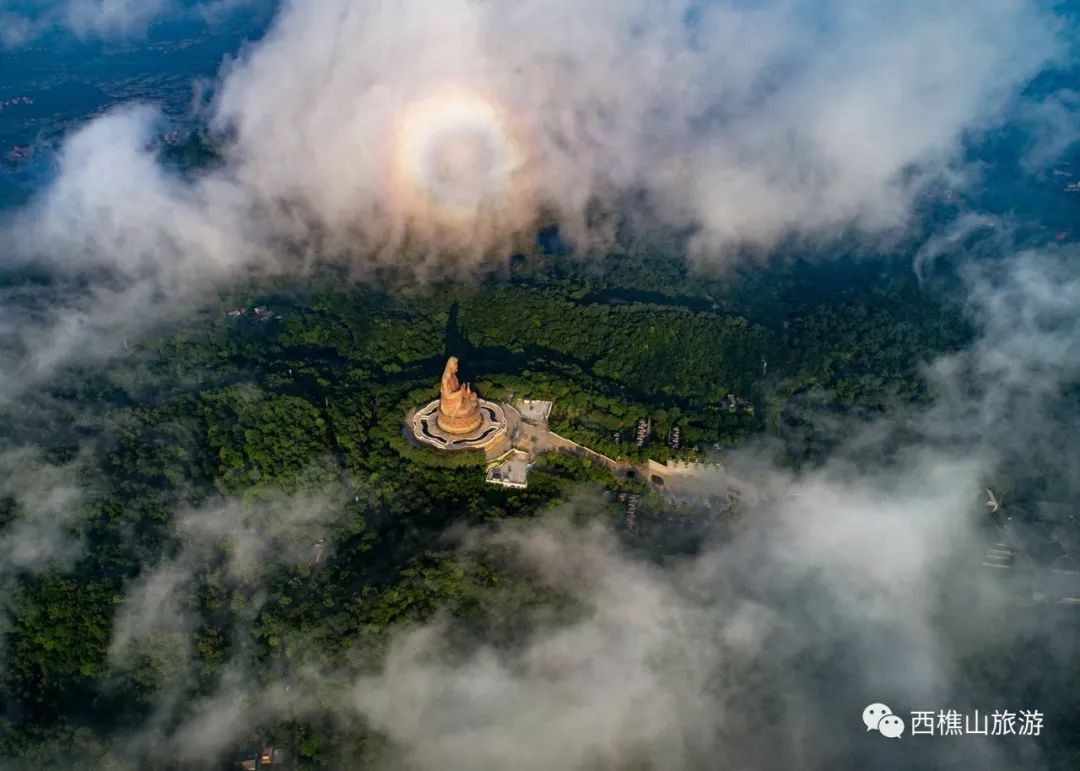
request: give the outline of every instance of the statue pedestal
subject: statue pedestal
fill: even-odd
[[[448,434],[461,435],[473,433],[483,424],[484,420],[479,408],[479,400],[469,408],[458,410],[456,414],[446,410],[441,401],[438,413],[437,422],[438,427]]]
[[[441,403],[438,399],[415,411],[411,423],[412,433],[417,441],[444,451],[477,450],[484,450],[492,446],[506,436],[507,424],[505,414],[501,405],[483,400],[478,400],[478,413],[480,420],[467,432],[463,433],[447,431],[442,425]]]

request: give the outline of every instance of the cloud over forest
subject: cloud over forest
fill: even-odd
[[[280,644],[289,669],[268,678],[242,649],[232,656],[214,691],[185,706],[176,696],[188,679],[183,648],[171,647],[175,668],[150,721],[114,748],[120,758],[152,746],[193,763],[206,762],[261,725],[307,719],[374,728],[389,739],[367,760],[387,769],[552,768],[755,768],[865,766],[908,769],[914,763],[950,763],[977,768],[1053,768],[1038,742],[905,743],[896,752],[858,721],[864,703],[880,698],[899,711],[1015,707],[1034,690],[970,664],[1009,646],[1039,646],[1041,667],[1034,680],[1065,665],[1071,655],[1068,640],[1056,638],[1042,615],[978,567],[986,543],[993,543],[979,491],[1007,472],[1019,453],[1037,454],[1064,479],[1064,498],[1075,498],[1079,479],[1069,465],[1076,435],[1044,444],[1063,406],[1063,387],[1077,378],[1075,278],[1070,270],[1074,249],[1026,253],[1010,261],[974,266],[966,276],[970,317],[981,333],[972,346],[935,362],[928,375],[935,396],[930,404],[862,424],[822,467],[781,471],[758,446],[728,459],[759,490],[733,534],[708,542],[700,552],[658,563],[628,549],[604,525],[573,523],[603,504],[587,493],[540,517],[457,538],[462,560],[498,558],[510,576],[526,577],[529,592],[563,597],[560,613],[525,603],[520,616],[500,621],[514,629],[508,640],[444,616],[395,630],[384,657],[373,660],[370,645],[357,638],[331,663],[305,643],[304,632],[283,634]],[[177,518],[184,548],[137,579],[119,610],[113,654],[134,662],[203,624],[189,586],[221,543],[229,555],[222,580],[248,598],[240,623],[252,624],[264,600],[267,577],[279,566],[306,563],[311,524],[334,526],[323,511],[301,497],[261,509],[219,502]],[[1063,730],[1066,715],[1048,715],[1049,731]]]
[[[1037,3],[988,0],[975,10],[953,3],[639,0],[480,2],[286,1],[268,33],[223,67],[207,119],[221,146],[221,165],[184,174],[161,162],[154,139],[164,124],[152,105],[124,106],[74,131],[60,150],[56,177],[0,234],[5,269],[45,271],[48,281],[0,284],[0,408],[12,408],[65,365],[108,357],[191,301],[241,278],[345,265],[360,275],[378,266],[401,266],[422,275],[471,270],[530,234],[539,216],[556,218],[580,244],[603,243],[591,214],[638,200],[657,224],[693,234],[689,250],[702,260],[730,261],[741,245],[770,248],[789,236],[815,241],[903,230],[928,183],[965,184],[964,140],[999,125],[1031,78],[1067,52],[1059,20]],[[906,768],[914,755],[882,757],[852,717],[871,699],[894,699],[912,709],[958,706],[964,698],[1009,696],[965,668],[970,653],[1014,639],[995,625],[1005,600],[969,568],[980,535],[978,491],[1014,458],[1035,456],[1060,473],[1060,494],[1076,494],[1075,438],[1059,420],[1063,390],[1077,377],[1080,292],[1073,247],[1055,247],[967,265],[960,277],[977,342],[927,369],[931,404],[857,427],[855,440],[819,469],[781,472],[761,454],[742,459],[766,493],[733,540],[663,566],[626,552],[606,530],[577,530],[559,518],[481,539],[468,548],[508,547],[519,569],[572,599],[577,616],[558,626],[538,617],[509,649],[482,638],[448,650],[455,624],[444,619],[403,630],[377,666],[346,649],[342,667],[306,653],[303,639],[280,643],[293,659],[291,680],[265,684],[242,654],[224,663],[217,689],[194,705],[182,703],[193,630],[200,627],[193,577],[225,549],[222,583],[239,588],[253,623],[272,568],[310,562],[309,529],[324,526],[324,510],[307,500],[286,500],[260,525],[241,501],[219,501],[175,517],[178,552],[147,565],[119,603],[110,651],[113,663],[160,655],[165,687],[147,723],[116,742],[116,758],[161,751],[197,765],[262,723],[314,716],[374,726],[390,738],[378,761],[391,769],[546,768],[834,767],[853,757]],[[77,498],[66,468],[45,464],[23,448],[0,453],[0,470],[14,479],[22,519],[0,543],[0,553],[27,571],[68,560],[82,548],[65,517]],[[55,5],[76,31],[123,34],[147,25],[168,3]],[[1024,115],[1040,140],[1032,168],[1058,153],[1076,98],[1062,92]],[[963,747],[986,768],[1040,767],[1044,760],[1033,745]],[[955,231],[927,246],[920,261],[961,250],[973,220],[960,220]]]
[[[43,262],[62,275],[79,275],[78,289],[24,333],[39,353],[6,368],[15,389],[72,355],[114,350],[117,340],[161,314],[157,296],[185,297],[248,271],[303,271],[313,261],[343,261],[362,272],[376,265],[407,266],[424,274],[469,266],[483,255],[504,253],[547,212],[583,245],[606,236],[589,212],[624,209],[637,196],[660,225],[694,233],[692,248],[703,259],[727,260],[741,244],[768,247],[788,236],[817,239],[902,229],[926,183],[963,180],[962,139],[998,124],[1028,80],[1067,51],[1058,20],[1034,3],[993,0],[973,12],[955,4],[769,2],[762,5],[690,2],[473,2],[386,4],[335,0],[321,3],[283,3],[269,32],[223,69],[209,121],[223,139],[224,166],[184,178],[160,165],[152,142],[161,125],[152,107],[122,108],[74,132],[60,155],[57,179],[6,229],[6,260]],[[1035,128],[1062,122],[1063,96],[1030,113]],[[4,348],[28,347],[22,335],[13,335]],[[100,9],[123,18],[124,5]]]
[[[68,32],[82,39],[120,40],[144,36],[153,24],[187,18],[213,18],[236,7],[252,3],[256,0],[194,0],[9,0],[0,11],[0,47],[15,48],[36,43],[43,35],[60,30]]]

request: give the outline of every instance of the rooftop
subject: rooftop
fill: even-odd
[[[523,489],[527,487],[527,477],[531,466],[528,461],[528,456],[525,452],[514,450],[505,459],[490,466],[487,471],[486,478],[487,483],[502,485],[500,486]]]
[[[553,405],[552,401],[525,399],[521,399],[516,401],[514,406],[519,410],[524,420],[531,423],[542,424],[546,424],[549,418]]]

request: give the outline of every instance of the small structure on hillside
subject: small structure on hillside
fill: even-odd
[[[617,500],[625,505],[625,520],[628,530],[632,532],[637,532],[638,528],[637,520],[639,507],[641,502],[641,495],[622,492],[617,495]]]
[[[522,399],[517,401],[514,405],[518,410],[525,421],[539,425],[546,425],[553,407],[553,402],[544,400]]]
[[[531,468],[528,453],[520,450],[513,450],[504,458],[488,467],[485,479],[488,483],[510,488],[523,489],[527,488],[527,477]]]
[[[1009,569],[1013,568],[1016,562],[1017,550],[1006,544],[998,543],[988,547],[982,566],[998,569]]]
[[[238,766],[245,771],[255,771],[255,769],[268,768],[284,768],[286,761],[286,755],[282,750],[272,747],[263,747],[259,749],[251,751],[250,755],[239,761]]]
[[[728,394],[726,398],[721,402],[721,407],[733,413],[740,410],[747,413],[753,414],[755,411],[753,404],[749,401],[733,394]]]
[[[651,418],[642,418],[637,421],[635,433],[635,443],[638,448],[643,448],[647,442],[651,429]]]
[[[649,459],[643,466],[638,467],[650,484],[668,500],[674,502],[725,500],[731,505],[744,504],[755,505],[759,498],[754,484],[729,472],[722,464],[692,462],[673,460],[663,464]]]

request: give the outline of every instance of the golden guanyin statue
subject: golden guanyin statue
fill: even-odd
[[[468,434],[478,429],[483,424],[483,417],[480,411],[478,396],[472,392],[468,384],[460,384],[457,377],[458,359],[452,356],[447,361],[441,380],[441,391],[437,422],[438,427],[447,433],[457,435]]]

